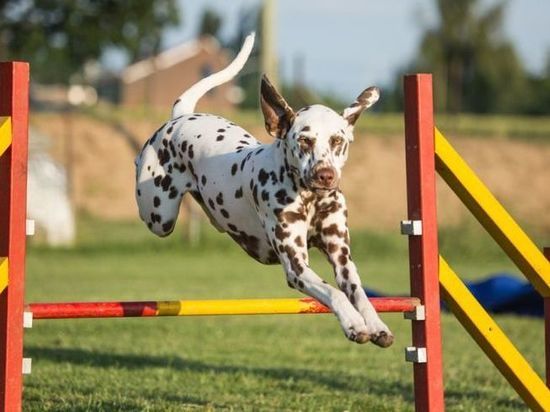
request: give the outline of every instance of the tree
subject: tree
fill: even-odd
[[[214,10],[210,9],[206,9],[203,13],[198,33],[199,37],[202,36],[210,36],[218,38],[218,33],[221,27],[222,23],[222,19]]]
[[[437,85],[435,99],[437,108],[451,112],[465,111],[480,112],[508,112],[517,110],[526,89],[526,77],[522,66],[511,44],[503,37],[501,29],[505,6],[502,2],[482,11],[477,0],[454,1],[450,0],[436,0],[440,21],[437,27],[426,32],[421,43],[418,61],[413,65],[416,70],[432,72]]]
[[[22,2],[15,0],[7,0],[0,3],[2,14],[0,21],[0,51],[3,58],[27,60],[33,69],[33,78],[38,81],[48,83],[68,83],[72,76],[81,72],[85,63],[91,60],[97,60],[107,48],[112,47],[123,50],[132,62],[158,52],[160,48],[162,31],[167,27],[177,25],[180,20],[176,0],[149,0],[139,1],[115,0],[29,0]]]

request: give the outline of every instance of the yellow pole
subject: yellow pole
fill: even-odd
[[[456,317],[502,374],[531,409],[539,411],[550,411],[550,391],[529,364],[504,333],[474,297],[444,259],[440,255],[440,282],[442,294],[446,302]]]
[[[550,263],[484,184],[476,175],[445,138],[436,127],[435,135],[436,169],[440,175],[485,228],[525,275],[543,297],[550,297]]]
[[[308,313],[318,313],[329,312],[329,310],[315,301],[306,301],[298,299],[236,299],[234,300],[202,300],[170,301],[162,301],[158,302],[157,311],[158,316],[185,316],[208,315],[239,315],[262,314],[285,314]]]

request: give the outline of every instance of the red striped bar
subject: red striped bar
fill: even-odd
[[[276,314],[311,314],[330,313],[330,309],[310,297],[301,299],[253,299],[156,301],[110,302],[76,302],[54,303],[34,303],[26,306],[26,311],[32,312],[34,319],[104,318],[140,317],[177,316],[245,315]],[[371,298],[370,300],[378,312],[409,312],[414,310],[420,303],[419,299],[408,297],[393,297],[391,298]]]

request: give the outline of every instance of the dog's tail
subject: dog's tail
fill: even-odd
[[[198,100],[210,90],[234,78],[242,69],[248,59],[253,47],[255,37],[255,33],[253,32],[246,37],[241,49],[235,58],[226,68],[207,77],[201,80],[183,93],[176,101],[172,110],[172,119],[185,114],[193,113]]]

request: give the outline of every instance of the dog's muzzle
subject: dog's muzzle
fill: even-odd
[[[308,180],[308,185],[311,190],[331,190],[336,189],[338,185],[338,181],[337,172],[333,167],[327,166],[322,166],[314,169],[313,172]]]

